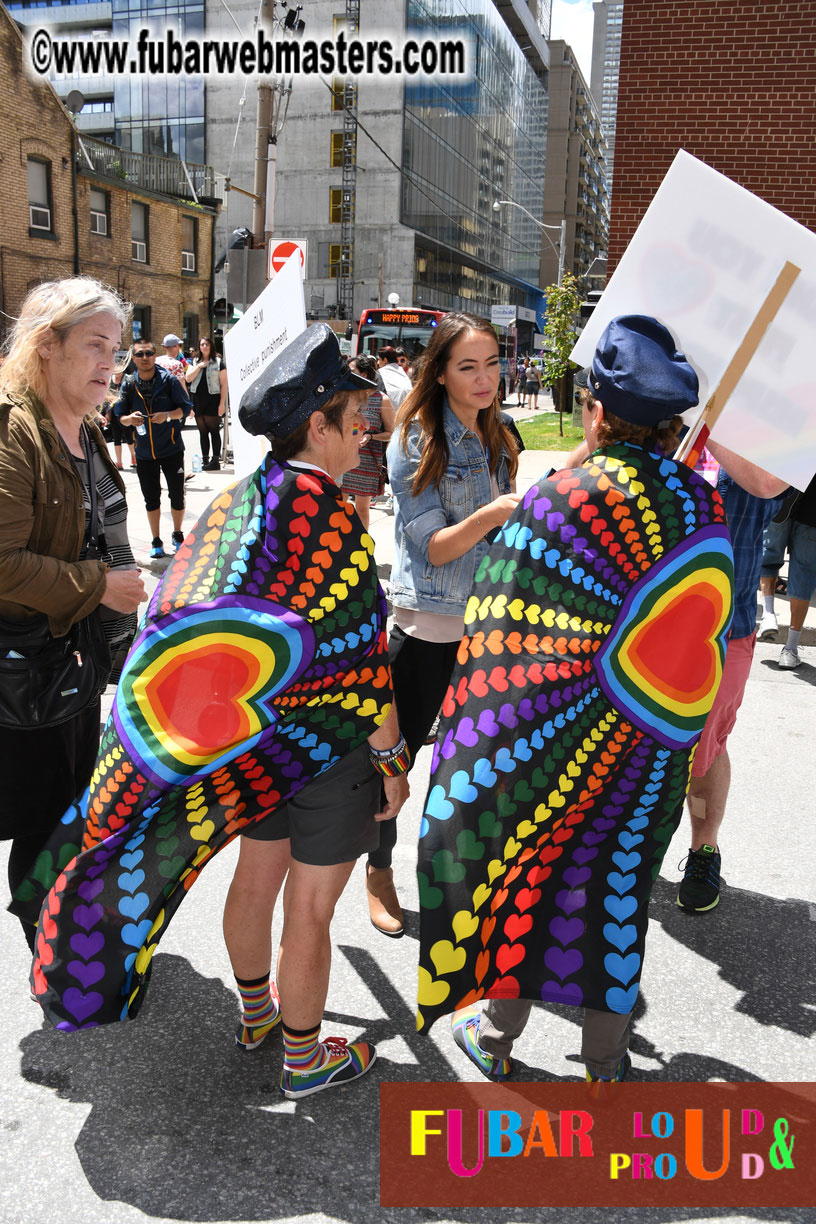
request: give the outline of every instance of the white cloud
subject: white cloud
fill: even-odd
[[[594,17],[592,0],[553,0],[552,9],[551,38],[562,39],[572,47],[587,83],[590,84],[592,45]]]

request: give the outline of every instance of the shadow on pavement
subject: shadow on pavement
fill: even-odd
[[[743,994],[735,1009],[764,1025],[780,1027],[804,1037],[816,1035],[816,925],[810,902],[793,898],[784,900],[730,886],[725,875],[721,901],[715,910],[703,915],[686,914],[676,906],[677,885],[659,876],[653,888],[650,918],[660,922],[666,932],[698,955],[718,965],[721,978]]]
[[[816,687],[816,667],[808,663],[803,660],[799,667],[794,669],[781,669],[775,659],[761,659],[761,666],[772,673],[781,673],[794,676],[798,681],[806,683]]]
[[[413,1014],[370,954],[359,947],[340,947],[337,955],[344,955],[376,999],[385,1016],[367,1022],[355,1016],[328,1012],[324,1032],[340,1021],[360,1029],[361,1038],[381,1042],[399,1035],[417,1062],[394,1064],[381,1055],[369,1077],[352,1086],[287,1103],[277,1091],[282,1051],[278,1032],[252,1054],[241,1053],[231,1042],[237,1019],[237,997],[218,979],[204,978],[182,956],[158,954],[154,962],[153,988],[137,1021],[67,1036],[42,1027],[21,1041],[23,1078],[53,1090],[64,1100],[91,1105],[75,1146],[87,1183],[102,1201],[120,1200],[151,1216],[183,1221],[286,1221],[319,1214],[351,1224],[368,1224],[370,1220],[496,1222],[496,1210],[380,1209],[379,1204],[379,1082],[384,1081],[448,1081],[458,1078],[433,1042],[415,1033]],[[750,1079],[744,1069],[692,1054],[676,1055],[650,1079]],[[512,1212],[512,1218],[582,1224],[610,1224],[610,1209],[541,1209]],[[735,1218],[734,1211],[627,1209],[619,1217],[663,1224],[672,1221]],[[750,1218],[806,1224],[806,1211],[753,1210]],[[545,1071],[520,1064],[515,1079],[553,1079]],[[646,1041],[636,1036],[633,1049],[660,1059]]]

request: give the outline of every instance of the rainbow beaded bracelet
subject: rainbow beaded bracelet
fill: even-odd
[[[382,774],[386,777],[394,777],[407,772],[411,764],[411,756],[403,736],[393,748],[383,751],[377,750],[369,745],[369,752],[372,765]]]

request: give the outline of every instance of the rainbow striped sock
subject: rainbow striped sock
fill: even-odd
[[[259,1028],[272,1025],[276,1020],[279,1010],[279,1000],[275,985],[268,974],[263,977],[253,980],[235,979],[241,998],[244,1024],[249,1028]]]
[[[301,1073],[312,1071],[320,1066],[324,1058],[324,1051],[319,1039],[320,1025],[310,1030],[295,1030],[288,1027],[284,1021],[282,1027],[284,1050],[284,1069]]]

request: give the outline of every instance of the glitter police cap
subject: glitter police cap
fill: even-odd
[[[244,428],[253,435],[271,435],[280,439],[288,437],[295,429],[342,390],[377,390],[377,384],[351,371],[346,360],[341,353],[336,335],[328,325],[320,322],[309,327],[292,341],[267,367],[243,395],[239,411],[239,418]]]
[[[601,337],[592,362],[589,383],[590,389],[607,411],[630,423],[653,428],[697,404],[699,387],[696,373],[683,354],[677,350],[671,332],[654,317],[627,314],[611,320]]]

